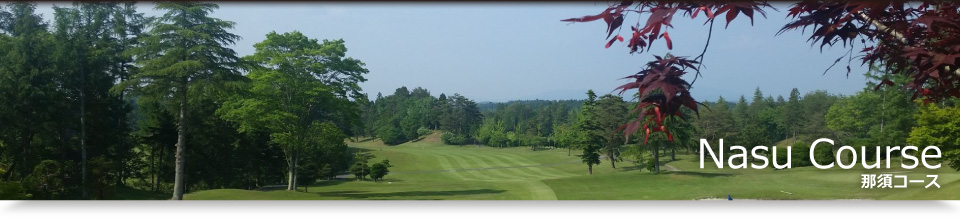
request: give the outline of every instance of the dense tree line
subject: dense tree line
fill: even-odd
[[[703,102],[707,109],[701,110],[698,117],[690,117],[689,112],[684,114],[686,123],[672,123],[674,136],[686,136],[690,138],[675,138],[672,142],[664,140],[664,134],[654,134],[647,147],[629,151],[639,163],[647,153],[655,157],[661,151],[669,150],[672,157],[678,149],[696,153],[699,138],[706,138],[715,147],[719,146],[718,139],[724,139],[726,148],[733,145],[750,146],[768,146],[777,145],[779,152],[784,152],[786,146],[793,146],[791,158],[794,166],[813,166],[807,153],[812,141],[819,138],[830,138],[838,142],[834,148],[821,148],[815,153],[818,160],[829,161],[834,159],[837,148],[844,145],[867,147],[866,154],[873,155],[876,147],[912,145],[920,146],[937,145],[946,152],[957,152],[956,140],[960,140],[955,124],[958,119],[949,115],[956,113],[956,100],[950,99],[941,102],[925,104],[918,101],[911,101],[910,95],[896,88],[876,86],[883,81],[883,72],[875,67],[864,75],[869,79],[863,90],[849,96],[831,94],[821,90],[809,92],[803,95],[795,87],[786,99],[781,97],[764,96],[760,88],[756,89],[750,101],[742,95],[736,102],[727,101],[723,96],[713,102]],[[886,74],[892,81],[907,81],[905,76]],[[776,158],[780,164],[786,163],[786,154],[780,153]],[[645,163],[654,170],[659,170],[659,162]],[[957,160],[957,156],[947,155],[945,161]],[[724,158],[733,152],[725,150]],[[695,135],[676,135],[691,132]],[[850,155],[845,155],[843,159],[849,159]],[[772,156],[768,150],[766,157]],[[881,159],[886,159],[886,155],[881,155]]]
[[[418,87],[411,91],[404,87],[399,87],[393,94],[386,96],[378,93],[376,99],[365,103],[361,104],[363,127],[357,130],[357,135],[362,135],[378,138],[388,145],[394,145],[417,140],[435,130],[442,130],[445,143],[457,145],[465,144],[471,139],[483,118],[476,103],[466,97],[456,94],[449,97],[445,94],[441,94],[437,97],[432,96],[428,90]]]
[[[346,171],[352,159],[344,141],[361,123],[359,102],[364,102],[358,83],[365,81],[363,62],[346,56],[344,40],[315,40],[296,32],[267,34],[267,39],[255,45],[256,53],[242,58],[229,48],[240,37],[229,32],[236,23],[210,17],[217,4],[190,2],[159,2],[155,9],[163,12],[157,17],[143,16],[133,3],[75,3],[69,7],[55,7],[52,22],[37,14],[35,3],[17,2],[0,6],[0,86],[0,135],[0,197],[5,198],[62,199],[110,198],[119,186],[174,194],[172,199],[182,199],[183,193],[195,190],[222,188],[248,189],[285,182],[290,190],[296,189],[297,183],[308,183]]]
[[[909,95],[895,88],[877,88],[877,84],[882,82],[882,70],[874,69],[864,75],[869,79],[863,90],[850,96],[832,94],[821,90],[802,93],[796,88],[792,89],[788,97],[764,95],[758,87],[752,97],[741,96],[734,102],[723,97],[702,103],[705,108],[698,114],[688,110],[681,111],[681,117],[665,119],[673,128],[670,133],[652,133],[646,141],[643,134],[624,137],[621,130],[634,113],[627,111],[637,103],[624,101],[621,97],[610,95],[598,97],[590,91],[586,100],[554,101],[516,101],[505,103],[484,103],[483,107],[485,118],[477,132],[477,139],[480,143],[494,147],[525,146],[550,146],[582,151],[580,156],[590,169],[600,162],[599,158],[606,157],[612,167],[626,158],[634,163],[658,172],[662,155],[669,155],[671,160],[675,160],[677,151],[694,153],[698,150],[700,138],[706,138],[714,147],[719,146],[716,140],[724,139],[726,147],[734,145],[751,146],[778,146],[778,152],[785,152],[786,145],[794,148],[791,158],[795,166],[813,166],[808,155],[809,143],[818,138],[830,138],[838,141],[836,148],[843,145],[868,146],[868,154],[872,154],[872,146],[893,144],[936,145],[947,151],[953,151],[959,140],[950,123],[956,120],[950,116],[956,108],[953,100],[930,104],[914,103]],[[825,161],[834,159],[836,149],[822,148],[816,154]],[[776,157],[780,164],[786,163],[786,154],[780,153]],[[907,77],[894,75],[893,80],[902,81]],[[735,153],[727,149],[722,157]],[[772,156],[768,150],[766,157]]]
[[[538,146],[553,146],[549,142],[549,138],[555,135],[558,129],[563,129],[576,119],[582,100],[549,101],[545,100],[530,100],[526,101],[514,101],[502,103],[489,103],[485,105],[483,113],[485,117],[483,122],[477,133],[478,142],[490,146],[500,147],[521,146],[530,146],[534,148]]]

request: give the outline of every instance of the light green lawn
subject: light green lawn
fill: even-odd
[[[877,169],[867,170],[857,167],[849,170],[835,169],[822,170],[811,167],[803,167],[780,170],[769,169],[719,169],[708,161],[704,169],[700,169],[698,155],[678,155],[678,161],[666,163],[683,171],[658,174],[631,172],[622,172],[544,181],[553,189],[560,199],[672,199],[676,200],[718,198],[726,199],[728,195],[736,199],[960,199],[960,173],[946,168],[931,170]],[[929,174],[939,174],[937,181],[943,188],[923,188],[926,184],[912,183],[905,189],[861,189],[861,174],[889,173],[896,175],[906,175],[911,179],[924,179],[930,181],[925,176]]]
[[[385,146],[377,140],[357,143],[349,142],[350,147],[368,151],[377,157],[375,161],[388,158],[394,166],[384,182],[356,181],[324,181],[310,187],[308,192],[302,187],[296,192],[277,190],[267,192],[231,189],[200,191],[185,195],[186,199],[234,200],[239,199],[267,200],[272,199],[346,199],[489,200],[551,200],[555,199],[596,200],[623,199],[674,199],[679,200],[732,197],[736,199],[960,199],[960,173],[946,168],[931,171],[924,169],[904,170],[895,165],[895,169],[867,170],[858,167],[850,170],[833,169],[821,170],[811,167],[794,168],[785,170],[763,169],[716,169],[709,160],[706,169],[700,169],[698,155],[678,155],[678,160],[665,163],[682,171],[656,174],[634,168],[627,162],[618,163],[619,169],[612,169],[608,160],[594,167],[594,175],[586,175],[586,167],[575,155],[567,157],[567,151],[562,149],[532,151],[527,147],[505,148],[477,147],[473,145],[451,146],[429,141],[412,142],[395,146]],[[921,179],[928,174],[939,174],[940,189],[923,189],[924,184],[913,183],[906,189],[860,189],[860,174],[876,174],[880,173],[906,174],[912,179]]]

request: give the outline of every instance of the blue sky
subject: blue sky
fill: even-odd
[[[349,50],[347,55],[365,61],[370,72],[361,87],[373,98],[379,92],[390,94],[400,86],[428,88],[434,95],[458,93],[477,101],[503,101],[523,99],[583,99],[585,90],[592,89],[603,95],[625,82],[619,78],[639,71],[641,65],[666,52],[681,56],[697,56],[703,48],[708,29],[702,16],[693,20],[679,16],[674,19],[674,29],[668,30],[674,42],[673,51],[668,51],[662,41],[655,44],[650,52],[630,55],[625,45],[619,43],[605,50],[605,23],[599,22],[571,24],[560,19],[600,13],[605,7],[604,2],[548,3],[305,3],[220,3],[221,8],[212,16],[238,23],[232,32],[243,37],[233,48],[241,55],[253,54],[253,44],[262,40],[269,31],[286,32],[297,30],[311,37],[321,39],[344,39]],[[757,17],[753,25],[744,17],[739,17],[725,29],[719,19],[714,28],[713,37],[704,62],[703,76],[694,85],[692,92],[697,100],[714,100],[721,95],[732,101],[742,95],[751,96],[758,85],[765,94],[787,96],[794,86],[804,93],[822,89],[836,94],[852,94],[862,89],[865,81],[862,75],[867,69],[854,60],[850,77],[846,77],[846,60],[823,76],[823,71],[848,50],[839,46],[821,51],[806,41],[807,36],[796,30],[775,36],[780,27],[787,23],[785,3],[773,3],[780,12],[768,10],[767,18]],[[43,3],[38,7],[48,20],[52,17],[51,4],[66,5],[70,3]],[[149,3],[140,4],[140,11],[153,15],[158,14]],[[633,23],[637,17],[631,16],[625,23]]]

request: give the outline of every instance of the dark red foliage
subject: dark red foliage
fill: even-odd
[[[796,19],[783,27],[780,32],[798,29],[811,29],[809,41],[820,44],[820,48],[840,42],[843,47],[850,47],[850,57],[857,41],[864,47],[860,52],[861,64],[880,65],[886,67],[889,73],[908,75],[912,80],[903,86],[913,93],[913,98],[923,97],[925,102],[937,101],[950,97],[960,97],[960,17],[960,3],[944,1],[930,1],[907,3],[901,1],[881,2],[804,1],[792,5],[788,10],[788,17]],[[693,20],[702,13],[708,18],[704,24],[712,22],[716,17],[724,17],[727,25],[741,14],[748,17],[753,24],[754,13],[766,14],[762,9],[771,6],[764,2],[741,2],[719,3],[663,1],[641,2],[624,1],[610,6],[601,14],[563,20],[571,22],[587,22],[603,19],[607,24],[608,49],[616,40],[625,40],[619,35],[612,36],[615,31],[619,32],[627,14],[632,13],[640,17],[635,25],[630,26],[630,37],[626,41],[631,53],[647,51],[655,41],[662,38],[668,49],[672,49],[673,43],[667,31],[671,26],[671,19],[679,12]],[[666,126],[662,125],[663,117],[675,114],[681,106],[690,108],[696,112],[696,103],[689,95],[689,85],[679,77],[690,63],[701,62],[702,55],[692,60],[669,56],[647,64],[644,71],[629,77],[637,80],[617,88],[623,91],[637,89],[640,101],[636,110],[640,112],[637,119],[623,127],[628,136],[642,126],[647,136],[651,132],[664,132],[671,136]],[[884,80],[877,87],[895,85],[888,80]]]
[[[651,132],[665,132],[672,142],[672,135],[664,123],[666,117],[681,116],[681,107],[691,108],[696,113],[698,109],[698,104],[689,93],[690,84],[681,77],[689,70],[696,71],[698,62],[681,57],[676,57],[669,54],[665,57],[655,56],[656,60],[647,63],[642,71],[624,78],[634,80],[617,88],[621,94],[636,89],[641,102],[630,112],[638,113],[638,117],[625,125],[621,126],[625,133],[626,138],[637,131],[641,126],[646,135],[644,143]]]
[[[789,10],[789,15],[797,20],[786,25],[781,31],[812,28],[810,41],[820,43],[821,47],[841,42],[843,47],[852,46],[858,39],[865,47],[861,52],[863,64],[879,64],[886,67],[892,73],[909,75],[912,80],[903,86],[913,93],[913,98],[923,97],[926,102],[936,101],[949,97],[960,97],[960,71],[957,71],[958,58],[960,58],[960,8],[956,2],[936,1],[907,3],[902,2],[828,2],[804,1],[793,5]],[[880,85],[894,85],[884,80]]]
[[[608,45],[612,44],[611,36],[622,28],[623,21],[630,12],[639,16],[637,24],[631,26],[630,38],[627,42],[631,53],[642,52],[659,39],[664,39],[668,48],[672,50],[672,42],[666,29],[673,28],[671,21],[678,12],[682,12],[683,16],[695,18],[702,12],[706,15],[706,24],[713,20],[717,16],[725,14],[727,25],[740,14],[747,16],[753,24],[754,12],[764,15],[763,7],[770,7],[766,2],[742,2],[720,3],[690,2],[663,1],[643,2],[635,3],[631,1],[623,1],[616,4],[612,4],[600,14],[560,20],[570,22],[586,22],[602,20],[607,24],[607,33]],[[645,18],[645,22],[640,22]]]
[[[602,20],[607,24],[607,49],[617,41],[625,41],[624,37],[612,34],[620,31],[626,15],[632,13],[639,16],[636,25],[630,26],[630,34],[627,46],[631,53],[649,51],[651,45],[658,39],[663,39],[668,49],[673,49],[673,43],[667,29],[673,28],[671,21],[678,12],[694,20],[701,12],[706,16],[706,24],[719,16],[724,15],[728,26],[740,13],[749,18],[752,24],[755,12],[765,16],[764,7],[770,7],[766,2],[742,2],[720,3],[661,1],[635,3],[631,1],[625,1],[610,5],[600,14],[562,20],[570,22],[586,22]],[[699,61],[669,55],[665,57],[656,56],[656,61],[649,62],[642,71],[627,77],[635,80],[619,87],[621,96],[626,91],[634,90],[638,92],[639,103],[633,111],[638,117],[622,127],[627,138],[641,127],[646,135],[644,143],[651,132],[663,132],[667,134],[668,139],[672,141],[672,135],[663,123],[666,117],[680,116],[681,107],[687,107],[697,113],[697,103],[689,93],[690,85],[682,77],[689,70],[698,71],[696,65]]]
[[[907,74],[912,80],[903,86],[913,93],[913,98],[923,97],[926,102],[936,101],[949,97],[960,97],[960,71],[956,71],[960,54],[960,4],[946,1],[937,1],[906,3],[902,2],[808,2],[795,3],[788,14],[797,20],[784,26],[782,31],[811,27],[815,30],[810,37],[810,41],[819,42],[821,46],[842,42],[844,47],[852,46],[858,38],[865,47],[861,52],[863,64],[880,64],[895,74]],[[884,80],[880,85],[894,85]]]

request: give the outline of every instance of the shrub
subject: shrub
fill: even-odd
[[[776,147],[771,147],[770,151],[771,157],[775,157],[776,158],[771,158],[771,160],[776,161],[776,164],[780,164],[782,165],[787,163],[787,157],[788,153],[787,151],[787,147],[775,146]],[[770,165],[770,167],[775,167],[772,161]],[[773,155],[773,150],[776,149],[776,155]],[[791,160],[795,158],[791,155]]]
[[[389,173],[389,167],[393,167],[392,166],[387,158],[382,161],[374,164],[370,167],[370,171],[369,175],[374,181],[378,181],[383,180],[383,177]]]
[[[26,189],[18,182],[8,182],[0,181],[0,200],[23,200],[28,199],[32,197],[32,195],[27,193]]]
[[[64,186],[61,179],[61,167],[58,162],[51,160],[45,160],[33,168],[33,172],[25,178],[23,185],[27,186],[27,191],[38,199],[58,199],[59,197],[65,190]]]
[[[832,162],[836,160],[832,147],[828,146],[818,146],[818,148],[816,148],[814,153],[815,157],[817,163],[822,165],[831,163]]]
[[[799,141],[792,145],[791,157],[792,163],[792,167],[799,167],[812,166],[812,163],[810,162],[809,153],[810,148],[808,142]]]
[[[114,187],[116,178],[114,174],[114,169],[115,164],[102,156],[98,156],[89,160],[88,165],[90,174],[89,183],[90,188],[94,196],[98,199],[106,199],[107,196]]]
[[[404,136],[400,131],[400,130],[392,126],[383,126],[377,130],[377,137],[380,138],[383,143],[389,145],[395,145],[403,143],[407,141]]]
[[[432,133],[433,131],[430,129],[424,127],[420,127],[417,131],[417,133],[419,136],[420,137],[426,136]]]
[[[951,150],[945,153],[944,160],[948,162],[950,167],[958,171],[960,171],[960,149],[954,149],[956,150]]]
[[[441,135],[441,139],[444,144],[453,145],[462,145],[466,144],[467,140],[467,136],[460,134],[456,134],[448,132],[446,132]]]
[[[653,172],[656,171],[656,165],[657,162],[653,160],[653,156],[651,151],[650,153],[645,156],[647,156],[651,159],[647,160],[646,160],[641,163],[647,171]]]

